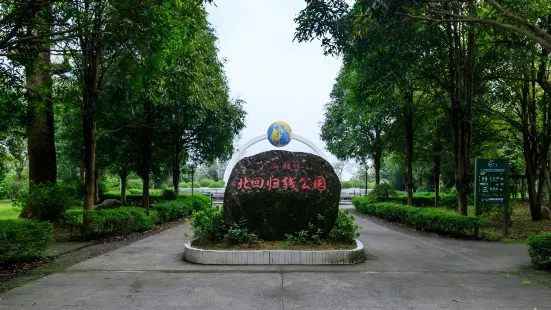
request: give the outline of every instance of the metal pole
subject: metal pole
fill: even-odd
[[[368,182],[368,173],[367,164],[365,164],[365,196],[367,196]]]

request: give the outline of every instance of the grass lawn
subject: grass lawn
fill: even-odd
[[[20,213],[19,209],[14,208],[11,201],[7,200],[0,200],[0,220],[13,219],[17,219]]]
[[[524,243],[531,234],[543,232],[551,232],[551,221],[540,221],[536,222],[532,221],[528,202],[517,201],[516,203],[511,202],[512,208],[512,214],[511,218],[512,224],[509,228],[509,233],[507,238],[503,238],[502,233],[503,228],[502,219],[500,216],[487,217],[488,216],[482,216],[489,224],[481,230],[482,234],[489,239],[494,240],[501,240],[502,242],[513,243]],[[474,215],[474,206],[469,206],[468,211],[469,215]],[[437,208],[440,210],[446,212],[455,214],[455,211],[444,208]]]

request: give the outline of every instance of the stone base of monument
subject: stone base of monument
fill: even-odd
[[[184,259],[189,262],[201,264],[222,265],[317,265],[340,264],[356,264],[364,261],[364,245],[358,240],[356,240],[357,248],[350,250],[317,250],[313,251],[293,250],[209,250],[192,247],[189,241],[185,245]]]

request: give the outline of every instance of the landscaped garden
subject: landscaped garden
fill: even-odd
[[[551,265],[551,238],[549,233],[541,233],[551,231],[551,221],[532,221],[530,217],[530,208],[527,202],[513,201],[510,207],[509,232],[507,236],[502,236],[503,222],[503,213],[501,205],[486,205],[481,208],[480,216],[464,216],[457,213],[457,201],[454,194],[442,194],[436,207],[434,192],[419,192],[414,195],[414,203],[411,207],[407,205],[407,194],[395,191],[390,185],[384,183],[378,186],[365,197],[357,197],[352,200],[354,207],[360,212],[392,222],[398,223],[415,229],[439,234],[456,238],[463,238],[525,243],[529,245],[529,253],[536,268],[549,269]],[[469,214],[474,214],[474,207],[469,205]]]

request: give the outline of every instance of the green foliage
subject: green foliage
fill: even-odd
[[[341,188],[345,189],[354,188],[364,189],[365,187],[365,181],[359,180],[352,180],[348,181],[345,181],[341,182]],[[375,182],[368,182],[368,188],[374,188],[375,186]]]
[[[305,244],[312,243],[319,244],[322,240],[322,232],[321,228],[316,228],[315,224],[309,223],[308,229],[297,232],[293,234],[286,234],[284,242],[287,244]]]
[[[224,236],[224,241],[225,241],[231,244],[254,244],[259,242],[258,235],[250,232],[246,227],[246,222],[247,221],[243,220],[239,223],[235,223],[229,228],[227,232]]]
[[[200,194],[189,195],[185,194],[186,195],[181,195],[179,196],[179,200],[181,200],[191,205],[194,211],[196,211],[211,207],[211,202],[210,197]]]
[[[33,259],[41,256],[41,252],[49,245],[52,240],[53,232],[53,225],[48,222],[39,222],[19,220],[0,220],[0,263],[12,261],[24,261]]]
[[[386,183],[381,183],[368,193],[367,198],[372,202],[380,202],[388,200],[391,197],[396,196],[396,192],[392,187],[392,186]]]
[[[125,207],[121,208],[89,211],[75,210],[71,210],[63,213],[59,222],[59,227],[65,230],[72,238],[81,239],[85,239],[98,238],[112,235],[123,234],[148,230],[153,227],[153,220],[147,215],[143,209],[135,207]],[[91,223],[88,231],[84,233],[82,228],[84,216]]]
[[[219,207],[212,208],[207,208],[193,213],[192,217],[190,222],[194,231],[196,239],[207,242],[217,242],[221,241],[228,232],[228,228],[225,224],[223,218],[222,209]]]
[[[390,221],[400,223],[413,228],[457,237],[470,236],[478,237],[476,236],[478,229],[486,224],[484,220],[478,217],[457,215],[441,211],[436,209],[411,207],[389,202],[381,203],[372,203],[367,199],[362,197],[353,200],[354,207],[361,212],[381,218]]]
[[[551,270],[551,233],[540,233],[542,234],[533,235],[529,237],[528,242],[528,252],[532,262],[533,266],[538,269],[547,270]]]
[[[341,209],[336,220],[333,228],[329,234],[328,237],[329,240],[348,243],[354,242],[356,238],[361,234],[356,231],[362,227],[357,225],[354,221],[354,216],[350,215],[348,209]]]
[[[193,201],[188,200],[184,199],[177,199],[179,200],[165,201],[161,202],[157,204],[155,209],[157,213],[160,223],[180,219],[193,213],[193,211],[197,211],[210,206],[205,206],[203,205],[196,210],[194,210]]]
[[[164,189],[162,195],[164,200],[175,200],[179,197],[178,196],[174,190],[170,189]]]
[[[216,182],[211,182],[208,187],[211,188],[224,188],[225,184],[224,185],[224,181],[221,180]]]
[[[34,188],[29,193],[27,197],[22,197],[21,203],[23,206],[30,205],[34,207],[27,211],[31,213],[31,217],[43,221],[54,221],[66,210],[79,202],[74,198],[77,196],[75,187],[70,185],[62,184],[52,184],[45,183],[41,184],[31,184],[29,185]]]
[[[200,180],[199,181],[199,185],[202,187],[210,187],[210,185],[213,181],[213,180],[205,178]]]
[[[140,179],[128,179],[127,182],[127,188],[128,190],[133,189],[139,189],[141,193],[141,191],[143,187],[143,181]]]

